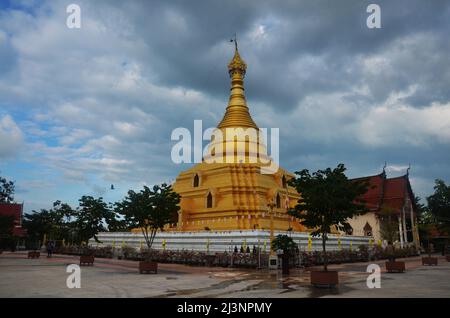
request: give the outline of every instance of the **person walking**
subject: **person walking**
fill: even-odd
[[[47,251],[48,255],[47,256],[48,258],[52,257],[53,251],[55,245],[54,241],[49,240],[47,244]]]

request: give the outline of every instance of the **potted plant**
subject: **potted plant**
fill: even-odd
[[[430,265],[437,265],[438,261],[437,257],[432,257],[431,255],[434,249],[433,245],[431,242],[432,233],[434,228],[434,224],[428,224],[423,226],[426,228],[427,234],[427,246],[426,251],[428,252],[428,256],[424,257],[422,257],[422,264],[423,266]]]
[[[160,185],[156,185],[151,189],[146,186],[139,193],[129,189],[127,197],[123,201],[115,203],[115,209],[116,213],[123,215],[128,228],[140,228],[148,248],[148,253],[144,253],[144,260],[139,262],[139,273],[150,272],[157,273],[157,263],[153,259],[154,254],[151,249],[154,239],[158,231],[163,231],[165,225],[173,223],[178,214],[180,200],[180,196],[172,190],[171,186],[164,183]]]
[[[426,257],[422,257],[422,265],[427,266],[425,265],[430,265],[430,266],[434,265],[437,266],[438,264],[438,258],[436,257],[432,257],[431,254],[433,251],[433,246],[428,239],[428,247],[427,245],[428,256]]]
[[[28,258],[39,258],[40,256],[40,252],[38,251],[29,251],[28,254]]]
[[[405,272],[406,268],[405,263],[404,261],[397,261],[396,259],[395,248],[393,244],[389,240],[387,248],[386,246],[386,252],[388,256],[388,261],[385,262],[386,270],[388,273],[392,273],[396,272],[401,273]]]
[[[344,173],[346,169],[343,164],[340,164],[334,169],[319,170],[311,175],[307,169],[294,173],[299,176],[289,181],[290,185],[295,187],[298,192],[301,196],[293,210],[288,211],[289,214],[301,220],[301,224],[312,230],[311,235],[322,237],[323,263],[323,271],[311,271],[311,284],[319,287],[323,286],[330,287],[335,287],[338,283],[338,275],[337,271],[328,271],[328,259],[326,249],[326,243],[328,236],[334,228],[338,230],[347,232],[351,228],[347,221],[354,216],[364,214],[366,210],[364,202],[360,198],[367,190],[367,182],[358,180],[349,180]]]
[[[400,273],[405,272],[406,268],[404,261],[396,261],[396,252],[393,243],[398,237],[398,222],[396,217],[397,211],[389,206],[385,206],[379,211],[380,225],[380,233],[382,238],[388,242],[388,246],[386,247],[385,252],[387,255],[388,259],[385,263],[386,271],[389,273],[393,273],[397,272]]]
[[[86,248],[83,248],[80,256],[80,266],[85,265],[89,265],[93,266],[95,258],[94,255],[94,251],[88,248],[88,247],[84,247]]]
[[[80,255],[80,265],[89,265],[93,266],[95,258],[94,255],[90,254],[86,254],[84,255]]]
[[[138,270],[140,274],[147,273],[157,273],[158,265],[158,264],[155,260],[155,256],[151,254],[154,254],[152,250],[148,250],[148,251],[142,253],[143,259],[139,261],[138,268]]]
[[[294,241],[290,236],[286,235],[277,235],[273,241],[272,240],[271,247],[273,251],[276,251],[281,250],[282,252],[281,256],[282,258],[282,273],[286,275],[290,274],[289,273],[289,264],[290,258],[294,251],[296,247],[296,245]]]

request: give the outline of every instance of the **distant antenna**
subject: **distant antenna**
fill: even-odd
[[[387,162],[385,161],[383,168],[383,173],[385,173],[385,170],[387,166]]]
[[[407,169],[406,175],[409,176],[409,173],[411,166],[410,162],[409,165]]]

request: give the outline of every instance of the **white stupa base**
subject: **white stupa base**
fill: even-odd
[[[156,236],[152,248],[157,249],[164,249],[163,244],[167,250],[187,250],[217,252],[232,252],[236,246],[239,251],[242,246],[247,246],[252,250],[253,246],[259,247],[263,250],[270,251],[270,231],[266,230],[247,230],[249,231],[199,232],[159,232]],[[101,243],[97,243],[92,239],[88,242],[92,246],[113,246],[120,249],[123,246],[139,248],[146,247],[146,243],[142,234],[126,232],[102,232],[97,236]],[[329,235],[326,245],[327,250],[349,249],[352,248],[356,250],[359,245],[369,245],[369,241],[372,237],[352,236],[345,236]],[[308,246],[309,233],[305,232],[290,232],[276,231],[275,236],[281,234],[289,235],[298,245],[300,250],[305,251],[322,250],[322,241],[320,237],[311,237],[312,245]],[[340,247],[338,242],[340,237]]]

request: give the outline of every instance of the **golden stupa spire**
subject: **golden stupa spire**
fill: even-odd
[[[235,52],[234,56],[228,65],[228,69],[231,80],[231,85],[230,96],[226,112],[221,122],[219,123],[218,128],[239,127],[247,128],[250,127],[257,129],[257,126],[251,117],[245,98],[244,79],[247,66],[243,59],[240,57],[236,37],[231,41],[235,43]]]

